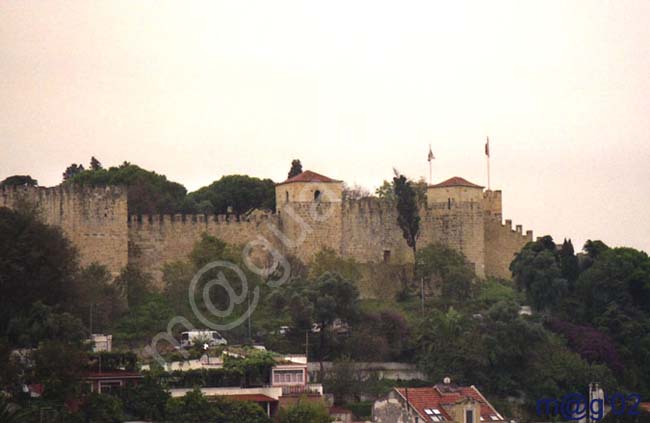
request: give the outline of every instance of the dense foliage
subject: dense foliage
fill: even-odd
[[[301,401],[296,404],[280,410],[276,420],[277,423],[329,423],[333,421],[330,417],[327,408],[322,404],[305,401]]]
[[[239,216],[256,209],[274,210],[275,206],[275,183],[269,179],[261,179],[244,175],[227,175],[209,185],[189,194],[187,207],[191,208],[194,212],[209,214],[223,214],[232,213]]]
[[[0,309],[0,335],[6,333],[8,324],[12,320],[28,312],[33,304],[38,301],[51,306],[66,304],[73,295],[74,283],[78,268],[77,253],[70,243],[62,234],[61,230],[41,223],[33,216],[4,208],[0,208],[0,281],[0,298],[2,302]]]
[[[165,176],[141,168],[125,161],[120,167],[101,168],[77,171],[65,179],[65,184],[71,184],[97,186],[123,186],[128,187],[128,214],[169,214],[176,213],[184,209],[187,190],[181,184],[169,181]]]
[[[14,175],[6,178],[0,182],[0,187],[9,186],[37,186],[38,184],[37,180],[33,179],[30,175]]]

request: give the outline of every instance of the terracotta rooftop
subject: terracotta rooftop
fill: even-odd
[[[434,188],[451,187],[455,187],[460,186],[474,188],[483,188],[485,187],[470,182],[460,177],[456,176],[437,184],[431,185],[429,186]]]
[[[436,421],[452,421],[453,419],[448,413],[444,406],[450,406],[462,400],[471,399],[480,403],[481,414],[480,419],[484,423],[499,422],[503,422],[504,418],[491,406],[474,386],[465,387],[442,385],[433,387],[415,388],[408,388],[408,401],[427,422]],[[405,388],[395,388],[402,397],[406,398],[407,394]],[[433,416],[442,416],[445,420],[439,420],[433,419]],[[442,389],[447,387],[452,389]]]
[[[324,183],[333,182],[342,182],[328,177],[309,170],[306,170],[301,173],[276,185],[279,185],[296,182],[326,182]]]

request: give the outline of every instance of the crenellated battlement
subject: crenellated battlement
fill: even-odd
[[[377,198],[367,197],[366,198],[356,199],[348,199],[343,204],[343,209],[348,212],[371,213],[391,213],[395,211],[395,203]]]
[[[151,215],[146,214],[142,215],[131,215],[128,220],[129,226],[136,225],[152,225],[191,224],[226,224],[230,225],[237,224],[244,225],[257,224],[268,221],[272,214],[255,214],[248,216],[237,216],[233,214],[227,215],[223,214],[217,215],[195,214],[157,214]]]
[[[161,282],[164,263],[185,259],[203,234],[214,236],[231,245],[243,245],[250,241],[266,240],[274,248],[307,262],[324,247],[331,248],[344,257],[364,262],[407,263],[413,260],[412,250],[407,246],[397,220],[396,202],[372,197],[353,199],[332,198],[322,194],[330,191],[338,195],[342,188],[340,182],[302,182],[298,184],[281,184],[276,190],[277,213],[270,213],[257,210],[248,215],[238,217],[233,214],[156,214],[128,215],[127,187],[66,184],[50,188],[18,186],[0,187],[0,206],[15,208],[26,200],[38,206],[46,222],[60,227],[80,252],[82,265],[97,262],[107,265],[114,275],[130,262],[153,274],[156,281]],[[418,249],[430,244],[441,244],[462,252],[480,276],[510,277],[508,267],[513,257],[533,236],[532,230],[524,232],[522,224],[513,226],[512,220],[502,221],[502,191],[483,190],[480,186],[465,185],[429,187],[426,202],[420,206],[420,231]]]
[[[62,196],[95,195],[121,195],[126,194],[127,188],[123,186],[94,186],[70,184],[65,184],[52,187],[13,186],[4,186],[0,187],[0,194],[5,196],[20,195],[25,195],[37,197]]]
[[[513,228],[513,224],[511,219],[507,219],[506,218],[505,223],[501,224],[501,228],[508,229],[512,234],[516,234],[520,235],[525,238],[532,240],[533,235],[533,231],[531,230],[527,230],[524,234],[523,230],[523,226],[521,225],[516,225],[514,230]]]

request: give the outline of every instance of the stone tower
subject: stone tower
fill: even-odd
[[[275,189],[276,197],[276,212],[279,218],[281,235],[279,237],[284,250],[296,256],[305,262],[309,262],[315,253],[325,247],[330,248],[340,254],[342,226],[342,204],[343,182],[328,177],[309,170],[303,172],[276,185]]]
[[[443,244],[464,254],[474,266],[476,274],[480,277],[484,277],[486,273],[485,264],[485,249],[483,199],[483,187],[470,182],[460,177],[453,177],[445,181],[428,187],[427,192],[427,209],[425,215],[431,218],[425,224],[424,238],[430,242]]]

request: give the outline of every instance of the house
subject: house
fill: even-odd
[[[278,355],[275,359],[276,364],[271,368],[270,380],[263,386],[243,388],[238,386],[230,387],[204,387],[200,389],[202,394],[208,398],[225,397],[233,400],[254,402],[260,405],[266,412],[269,417],[274,417],[279,408],[285,407],[300,401],[308,401],[325,402],[322,384],[315,384],[309,383],[307,370],[308,364],[306,355]],[[169,390],[172,397],[182,397],[193,389],[187,388],[175,388]],[[224,353],[232,355],[236,353],[224,351]]]
[[[112,335],[98,334],[92,334],[88,341],[91,345],[93,353],[102,352],[112,352]]]
[[[395,388],[385,397],[375,402],[372,411],[372,421],[379,423],[414,423],[437,422],[472,423],[505,423],[505,419],[487,400],[474,385],[468,386],[457,386],[451,383],[450,379],[445,377],[445,382],[432,387],[414,388]]]
[[[128,386],[139,384],[143,378],[143,375],[137,372],[134,372],[122,370],[110,370],[112,371],[94,372],[85,373],[82,377],[84,383],[87,387],[89,392],[105,393],[109,393],[113,391],[119,390]]]

